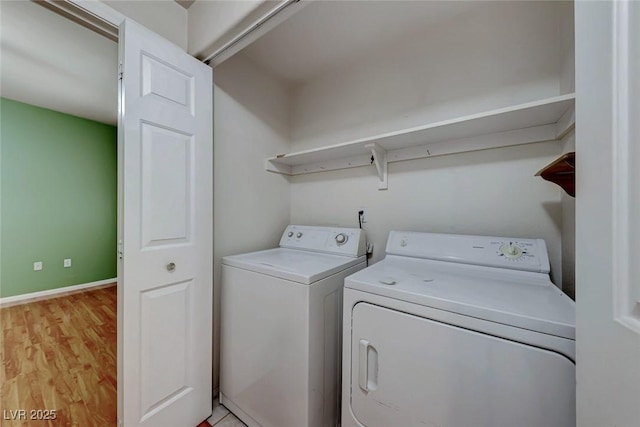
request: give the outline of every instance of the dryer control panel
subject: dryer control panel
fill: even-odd
[[[389,234],[386,251],[388,254],[469,264],[545,273],[549,273],[550,268],[546,245],[543,239],[535,239],[481,236],[446,234],[393,231]]]
[[[357,257],[365,255],[366,251],[365,235],[363,229],[352,228],[330,227],[290,225],[285,230],[280,241],[280,247],[290,248]]]

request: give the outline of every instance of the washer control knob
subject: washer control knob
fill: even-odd
[[[296,235],[297,238],[301,238],[303,234],[302,232],[298,232]]]
[[[290,237],[292,237],[294,233],[291,231],[289,232],[288,232],[287,236]]]
[[[335,240],[338,245],[342,245],[346,243],[348,239],[348,237],[346,234],[342,233],[335,235]]]

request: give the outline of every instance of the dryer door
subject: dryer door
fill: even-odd
[[[564,427],[575,426],[575,366],[569,359],[556,353],[366,303],[360,303],[354,306],[352,314],[351,409],[357,420],[367,427],[406,426],[476,427],[536,427],[545,426]]]

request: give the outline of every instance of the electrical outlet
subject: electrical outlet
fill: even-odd
[[[34,262],[33,267],[34,271],[41,271],[43,268],[43,262]]]
[[[72,264],[71,259],[64,259],[63,263],[63,267],[66,268],[71,267]]]
[[[365,207],[361,207],[358,209],[358,213],[359,219],[362,223],[362,224],[366,223],[365,217],[366,209]],[[362,214],[359,213],[362,212]]]

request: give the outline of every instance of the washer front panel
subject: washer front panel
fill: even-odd
[[[246,425],[266,427],[295,426],[315,427],[336,426],[339,420],[342,327],[341,320],[344,277],[366,267],[364,262],[308,285],[222,264],[221,300],[220,391],[224,402]]]

